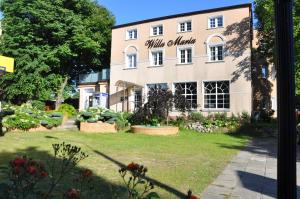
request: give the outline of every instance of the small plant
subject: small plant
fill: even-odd
[[[53,144],[54,158],[52,159],[46,164],[36,161],[25,156],[15,158],[10,164],[8,175],[9,183],[0,183],[0,196],[4,196],[6,199],[29,198],[44,198],[46,199],[54,197],[54,193],[64,177],[73,172],[73,170],[79,162],[88,156],[78,147],[63,143],[61,144]],[[74,179],[74,186],[64,193],[64,198],[72,199],[77,198],[75,193],[78,193],[78,198],[81,196],[85,196],[82,198],[90,198],[86,196],[91,194],[91,187],[90,185],[92,173],[90,170],[85,170]]]
[[[127,165],[127,166],[120,169],[119,172],[126,186],[128,193],[128,199],[159,199],[158,193],[150,191],[154,189],[154,186],[152,182],[146,178],[147,168],[142,165],[136,164],[138,163],[131,163]]]
[[[44,111],[45,109],[45,102],[44,102],[37,100],[33,100],[31,103],[32,107],[38,110]]]
[[[58,109],[58,111],[62,113],[68,117],[72,117],[76,115],[76,113],[77,113],[75,108],[71,105],[67,104],[61,104]]]

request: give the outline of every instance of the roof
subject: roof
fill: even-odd
[[[224,7],[215,8],[211,9],[202,10],[198,11],[184,13],[172,15],[160,17],[143,20],[129,23],[118,25],[115,26],[111,29],[115,29],[130,26],[156,21],[168,19],[181,17],[194,15],[207,13],[221,11],[233,9],[249,7],[250,10],[252,6],[252,4],[251,3],[247,3],[245,4],[241,4]]]

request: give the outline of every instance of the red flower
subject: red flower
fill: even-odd
[[[16,159],[15,157],[15,161],[14,159],[12,163],[14,165],[12,166],[19,167],[24,166],[27,162],[28,161],[24,158],[17,157]]]
[[[87,169],[83,171],[83,176],[86,177],[91,177],[93,173],[92,172],[91,170]]]
[[[69,199],[79,199],[80,191],[73,188],[71,189],[70,189],[65,193],[65,197]]]
[[[139,168],[139,164],[135,163],[131,162],[133,163],[129,163],[131,164],[127,165],[127,169],[131,171],[134,171],[138,169]]]
[[[32,166],[29,166],[27,169],[27,171],[28,173],[33,175],[34,174],[35,174],[37,170],[36,167]]]
[[[39,174],[43,177],[48,177],[48,173],[45,171],[43,171]]]
[[[18,175],[20,172],[20,167],[17,167],[13,168],[13,173]]]
[[[189,199],[198,199],[196,196],[192,195],[187,198]]]

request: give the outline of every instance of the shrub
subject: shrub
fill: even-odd
[[[3,107],[6,109],[10,109],[15,112],[14,113],[13,115],[10,115],[3,118],[2,122],[3,126],[7,128],[8,130],[12,130],[17,129],[26,131],[32,128],[36,128],[40,125],[44,126],[49,129],[60,125],[62,121],[62,113],[55,112],[49,113],[37,109],[32,107],[32,105],[28,104],[24,104],[20,106],[15,106]]]
[[[45,102],[44,102],[37,100],[33,100],[31,103],[32,107],[38,110],[44,111],[45,109]]]
[[[188,117],[188,119],[194,122],[204,122],[206,119],[205,115],[204,117],[203,114],[200,112],[191,112]]]
[[[58,111],[69,117],[71,117],[75,116],[77,112],[75,108],[71,105],[67,104],[61,104],[58,109]]]
[[[117,113],[108,109],[98,108],[92,107],[94,108],[90,108],[85,111],[79,112],[76,117],[76,121],[77,123],[81,122],[85,122],[94,123],[99,121],[104,122],[111,124],[116,124],[117,129],[120,130],[124,129],[125,128],[130,125],[128,118],[132,116],[131,115],[130,113],[121,113],[123,112]]]
[[[90,185],[92,174],[91,170],[84,170],[78,174],[78,176],[73,181],[72,186],[76,187],[68,190],[63,194],[58,194],[53,192],[60,192],[62,179],[71,173],[74,173],[74,169],[80,161],[88,157],[79,147],[63,143],[61,144],[53,144],[54,158],[55,161],[49,159],[46,164],[32,159],[25,156],[21,157],[17,157],[12,161],[10,163],[8,170],[8,182],[2,182],[0,185],[0,196],[7,199],[24,198],[59,198],[64,195],[64,198],[75,198],[73,197],[69,197],[71,191],[73,191],[71,195],[74,196],[74,190],[78,190],[78,198],[91,198],[86,195],[90,195]]]

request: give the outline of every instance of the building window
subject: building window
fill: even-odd
[[[153,84],[147,84],[148,91],[149,90],[153,89],[156,90],[157,89],[168,90],[168,84],[166,83],[157,83]]]
[[[192,31],[192,22],[191,21],[188,21],[184,22],[180,22],[179,25],[178,30],[179,28],[179,32],[183,32]]]
[[[187,48],[185,49],[179,49],[179,63],[182,64],[188,64],[192,63],[192,48]]]
[[[223,45],[219,45],[217,46],[210,46],[210,61],[220,61],[224,60],[224,49]]]
[[[142,92],[141,90],[138,90],[134,91],[134,110],[135,110],[139,109],[142,105]]]
[[[127,30],[126,40],[127,39],[128,40],[137,39],[137,29],[133,29],[131,30]]]
[[[214,28],[223,27],[223,16],[219,16],[217,17],[213,17],[209,18],[209,28]]]
[[[150,63],[154,66],[161,66],[163,63],[163,52],[161,51],[156,51],[151,53],[152,57],[152,63]]]
[[[204,82],[204,108],[207,109],[229,109],[230,107],[230,98],[229,81],[211,81],[207,82]]]
[[[135,54],[130,54],[128,55],[127,56],[127,68],[136,68],[137,66],[137,55]]]
[[[264,78],[268,78],[269,73],[268,68],[267,66],[262,66],[261,69],[261,77]]]
[[[163,35],[163,26],[161,25],[157,26],[153,26],[152,29],[152,36]]]
[[[175,88],[175,92],[176,94],[180,94],[184,96],[186,100],[187,106],[188,106],[192,109],[196,109],[197,107],[197,83],[195,82],[188,82],[184,83],[176,83],[174,84]]]

